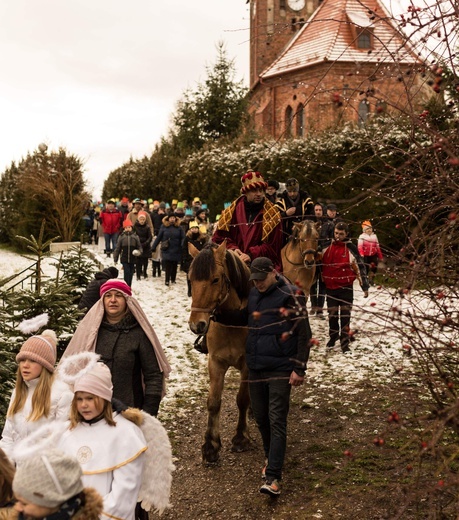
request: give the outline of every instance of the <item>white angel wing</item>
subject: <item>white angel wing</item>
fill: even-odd
[[[148,511],[153,508],[161,515],[164,510],[172,505],[169,503],[172,481],[172,473],[175,469],[172,459],[172,448],[167,433],[165,429],[157,418],[142,411],[143,421],[140,427],[146,440],[148,447],[145,453],[146,457],[139,494],[139,502],[141,502],[142,508]]]

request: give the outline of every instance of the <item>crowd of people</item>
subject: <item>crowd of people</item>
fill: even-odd
[[[0,475],[3,481],[0,511],[7,518],[103,518],[148,519],[148,514],[141,504],[152,504],[160,510],[168,505],[173,466],[167,434],[156,418],[171,368],[154,329],[132,293],[131,282],[147,278],[150,259],[152,277],[164,276],[166,287],[176,283],[178,267],[187,275],[194,255],[209,243],[223,243],[250,267],[252,287],[246,308],[241,309],[241,319],[249,328],[246,350],[253,415],[261,434],[265,458],[261,476],[266,480],[259,491],[273,497],[278,496],[287,443],[287,420],[291,388],[303,385],[312,335],[308,316],[323,318],[328,313],[329,337],[326,349],[333,349],[338,341],[343,354],[350,354],[350,322],[355,280],[360,284],[366,298],[383,255],[370,220],[364,220],[357,246],[350,240],[348,223],[339,216],[336,205],[315,203],[295,178],[288,179],[283,190],[277,180],[266,181],[260,172],[249,171],[241,177],[241,195],[224,209],[215,223],[210,223],[208,208],[196,197],[189,208],[187,201],[160,202],[122,199],[118,204],[112,198],[98,212],[93,208],[85,217],[89,240],[104,239],[105,255],[122,265],[124,282],[115,266],[104,268],[89,284],[78,305],[84,314],[61,360],[56,367],[56,335],[50,330],[26,339],[16,358],[19,367],[0,443]],[[291,321],[288,314],[306,306],[307,294],[300,294],[294,282],[282,276],[281,250],[289,240],[295,223],[313,219],[318,230],[317,275],[310,292],[310,311]],[[165,490],[161,497],[151,491],[151,486],[161,481]],[[162,458],[163,464],[152,464],[151,454]],[[192,296],[192,287],[188,281],[188,296]],[[276,309],[284,309],[281,320]],[[151,430],[157,435],[151,443]]]

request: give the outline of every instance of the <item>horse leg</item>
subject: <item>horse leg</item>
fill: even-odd
[[[245,365],[240,371],[241,377],[241,381],[237,396],[237,404],[239,411],[238,421],[235,435],[232,439],[232,451],[236,452],[240,452],[248,450],[250,446],[250,439],[248,429],[247,415],[250,404],[250,400],[248,382],[248,370]]]
[[[208,363],[208,368],[210,380],[210,384],[209,393],[207,401],[208,419],[207,429],[205,435],[205,441],[202,447],[202,454],[203,462],[208,463],[217,463],[219,456],[219,452],[221,448],[220,431],[220,416],[221,400],[225,375],[227,371],[228,367],[216,361],[210,355]]]

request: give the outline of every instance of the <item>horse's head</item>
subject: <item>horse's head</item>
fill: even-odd
[[[295,234],[297,238],[304,266],[308,269],[312,269],[315,264],[315,261],[318,248],[318,232],[314,223],[309,220],[307,220],[300,223],[294,223],[295,229]]]
[[[194,258],[188,274],[192,289],[192,302],[191,311],[189,322],[190,329],[196,334],[206,334],[210,323],[210,320],[218,306],[229,296],[229,281],[225,266],[226,242],[217,247],[208,246],[199,252],[194,248],[190,248],[190,253]]]

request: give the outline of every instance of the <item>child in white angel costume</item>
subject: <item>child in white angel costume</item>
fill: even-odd
[[[138,501],[147,512],[153,507],[160,513],[169,505],[173,469],[171,446],[165,429],[156,418],[137,409],[128,408],[118,412],[112,408],[112,383],[109,368],[98,361],[99,355],[87,352],[66,358],[59,369],[62,379],[74,387],[75,393],[70,412],[70,422],[59,430],[50,426],[39,431],[18,449],[26,457],[28,452],[43,449],[50,444],[77,459],[82,467],[84,487],[94,487],[103,498],[104,506],[101,519],[112,519],[135,520],[135,509]]]

